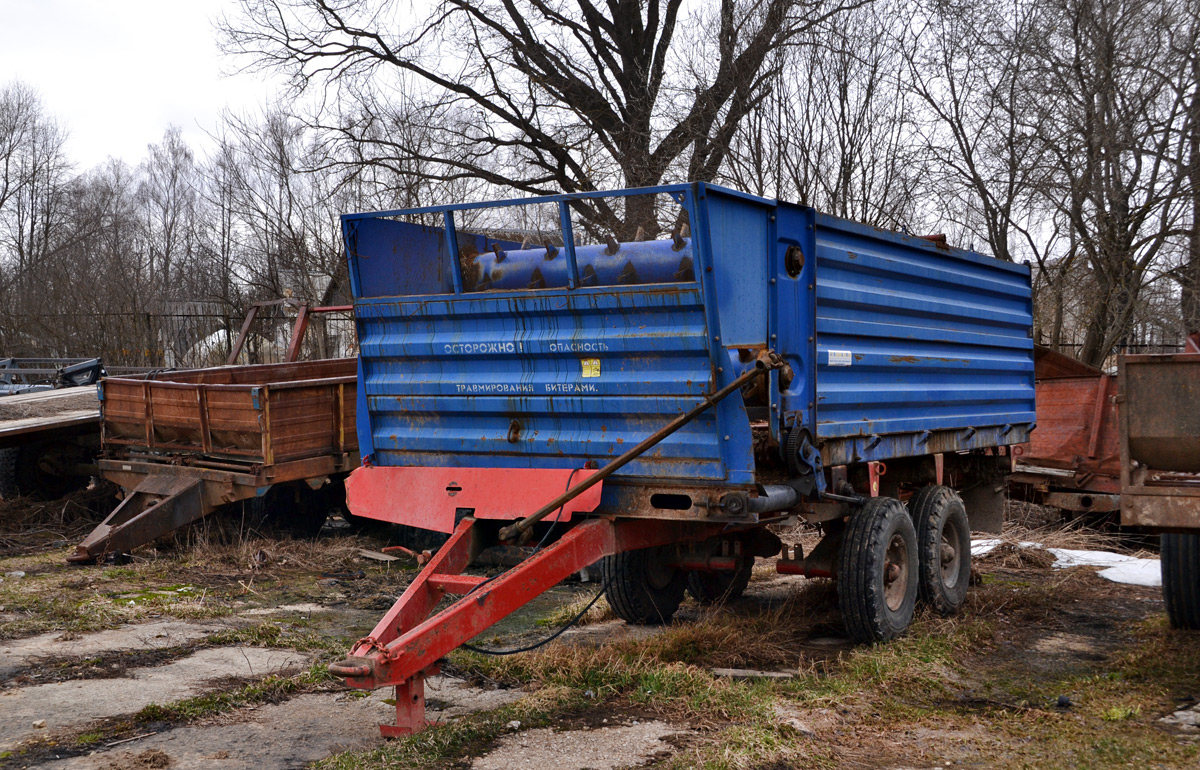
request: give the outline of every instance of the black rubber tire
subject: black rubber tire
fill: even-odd
[[[838,556],[837,583],[838,604],[848,633],[858,643],[870,643],[888,641],[903,633],[911,622],[915,609],[918,582],[916,532],[906,507],[896,498],[875,497],[850,516]],[[900,573],[890,581],[885,580],[892,564]]]
[[[966,600],[971,568],[971,545],[969,521],[961,498],[954,490],[945,486],[931,485],[918,490],[910,500],[908,506],[916,528],[918,556],[918,599],[940,615],[951,616],[959,610]]]
[[[682,601],[685,593],[686,572],[664,565],[667,557],[662,549],[653,548],[623,552],[601,559],[601,575],[605,585],[605,596],[612,610],[626,622],[639,625],[652,625],[668,623]]]
[[[451,535],[443,532],[407,525],[397,524],[385,525],[389,530],[388,539],[392,544],[399,545],[417,552],[428,551],[435,551],[447,542]]]
[[[304,481],[274,485],[265,493],[246,502],[247,521],[252,531],[267,536],[285,535],[301,539],[315,538],[320,532],[329,513],[324,496],[318,491],[311,489]]]
[[[751,578],[754,560],[754,556],[745,556],[736,571],[689,571],[686,576],[686,591],[700,604],[705,606],[736,599],[743,594]]]
[[[16,475],[17,449],[13,448],[0,449],[0,500],[9,500],[15,498],[18,493],[16,482]]]
[[[0,450],[0,498],[11,499],[19,496],[40,500],[54,500],[86,486],[88,481],[87,477],[61,476],[45,472],[40,465],[43,456],[59,448],[51,441],[20,446],[6,450]]]
[[[1162,534],[1160,538],[1160,551],[1164,602],[1170,623],[1173,628],[1189,630],[1200,630],[1200,532]]]

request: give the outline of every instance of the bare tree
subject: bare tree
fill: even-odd
[[[16,261],[14,275],[19,279],[38,258],[42,257],[51,249],[57,225],[63,213],[60,207],[62,188],[70,179],[71,166],[65,154],[66,131],[51,117],[46,115],[36,94],[23,85],[15,84],[5,89],[1,110],[5,115],[4,137],[0,141],[3,150],[4,178],[2,182],[4,193],[0,210],[0,234]]]
[[[1174,274],[1180,288],[1180,311],[1184,332],[1200,331],[1200,49],[1200,1],[1188,0],[1185,5],[1187,10],[1183,24],[1176,28],[1173,46],[1186,63],[1186,78],[1182,85],[1186,93],[1187,104],[1185,121],[1181,135],[1187,151],[1185,216],[1189,219],[1186,250],[1181,264]]]
[[[1033,55],[1028,37],[1044,23],[1037,0],[984,0],[960,5],[934,0],[921,4],[903,40],[907,86],[923,104],[927,118],[922,124],[920,137],[926,151],[920,162],[929,168],[934,179],[931,189],[940,200],[942,215],[956,220],[966,235],[972,235],[1000,259],[1014,261],[1022,255],[1044,259],[1038,236],[1031,231],[1031,188],[1040,170],[1040,147],[1026,139],[1031,120],[1025,75]]]
[[[916,113],[902,78],[904,62],[896,42],[898,21],[908,4],[902,0],[891,0],[848,11],[813,31],[813,43],[777,50],[777,76],[769,94],[739,125],[721,176],[733,185],[763,195],[780,195],[840,216],[887,227],[919,226],[918,194],[928,176],[917,155],[921,147],[914,140]]]
[[[141,168],[141,181],[138,192],[148,238],[147,270],[150,282],[160,294],[172,295],[186,274],[182,271],[195,267],[197,206],[199,181],[191,149],[185,144],[179,127],[169,126],[161,143],[148,145],[148,155]]]
[[[996,256],[1007,259],[1031,258],[1037,262],[1036,290],[1050,293],[1049,301],[1039,301],[1038,331],[1054,345],[1064,345],[1067,326],[1083,329],[1078,356],[1099,365],[1125,337],[1139,311],[1141,291],[1161,272],[1164,258],[1178,238],[1185,190],[1180,127],[1186,118],[1186,65],[1175,40],[1177,29],[1195,23],[1171,0],[1063,0],[960,4],[932,0],[924,6],[908,37],[909,79],[931,117],[924,135],[932,167],[946,171],[939,193],[945,210],[982,238]]]
[[[33,135],[44,118],[40,101],[36,93],[28,86],[18,81],[13,81],[0,90],[0,210],[4,210],[6,203],[24,186],[25,180],[22,174],[22,156],[26,154]]]
[[[373,161],[442,181],[469,177],[534,193],[593,190],[615,178],[629,187],[653,185],[670,178],[712,179],[722,164],[734,129],[767,92],[774,73],[769,55],[821,22],[866,0],[723,0],[682,20],[683,0],[614,0],[600,7],[589,0],[440,0],[423,23],[404,23],[404,5],[384,0],[242,0],[243,17],[223,22],[224,50],[249,57],[250,66],[285,71],[298,91],[333,87],[355,114],[343,113],[334,125],[347,141],[371,145],[365,154]],[[620,215],[600,203],[583,213],[613,228],[657,227],[651,198]],[[400,122],[429,128],[416,135],[377,129]],[[687,30],[711,31],[709,36],[687,37]]]
[[[1184,203],[1184,145],[1179,128],[1187,109],[1182,86],[1189,68],[1171,44],[1171,33],[1183,20],[1170,0],[1058,0],[1047,5],[1054,19],[1030,76],[1041,114],[1035,139],[1046,149],[1048,171],[1042,192],[1068,221],[1081,258],[1087,260],[1099,297],[1087,320],[1080,360],[1099,366],[1128,332],[1142,292],[1162,251],[1181,233],[1179,225]]]

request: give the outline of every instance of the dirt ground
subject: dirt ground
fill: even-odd
[[[87,520],[64,507],[15,502],[0,510],[0,768],[9,768],[377,768],[677,768],[1198,767],[1200,760],[1200,636],[1168,630],[1158,590],[1110,583],[1088,568],[1053,570],[1046,560],[1003,546],[977,562],[967,608],[949,620],[922,611],[908,634],[890,644],[856,648],[843,635],[832,582],[779,576],[770,562],[758,565],[745,598],[712,609],[687,602],[669,627],[635,628],[614,620],[601,600],[576,628],[537,652],[497,658],[459,650],[428,685],[429,718],[445,723],[409,738],[384,742],[375,726],[393,714],[392,693],[350,691],[324,671],[389,608],[416,570],[405,561],[380,562],[360,555],[385,543],[331,526],[314,542],[239,539],[223,545],[201,530],[174,544],[144,549],[123,565],[68,566],[63,559]],[[595,583],[567,583],[476,640],[478,646],[506,647],[547,636],[582,609],[598,590]],[[1110,546],[1111,540],[1072,531],[1014,529],[1011,539],[1053,539]],[[794,529],[784,539],[811,537]]]

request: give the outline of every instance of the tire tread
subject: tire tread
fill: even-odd
[[[656,591],[652,589],[647,578],[647,568],[650,560],[656,557],[655,548],[621,552],[601,559],[601,575],[605,585],[605,597],[613,611],[626,622],[639,625],[665,624],[669,621],[682,601],[685,590],[685,575],[677,571],[674,580],[666,588]]]
[[[911,620],[915,601],[915,588],[910,590],[910,600],[900,612],[900,628],[888,621],[882,584],[874,578],[882,573],[887,549],[885,539],[890,540],[894,522],[901,530],[909,529],[910,562],[910,581],[916,578],[911,561],[916,555],[914,531],[903,505],[892,498],[879,497],[870,499],[863,507],[851,515],[845,531],[838,559],[838,602],[847,631],[854,640],[860,643],[869,643],[889,640],[903,632]]]
[[[1164,602],[1171,626],[1178,629],[1200,630],[1200,532],[1165,533],[1160,536],[1162,581]]]
[[[970,568],[970,548],[969,525],[961,499],[953,489],[940,485],[928,485],[918,490],[910,500],[908,506],[917,531],[918,559],[918,599],[942,616],[950,616],[956,613],[965,600]],[[962,517],[967,535],[967,546],[965,550],[965,566],[955,595],[950,595],[942,584],[940,558],[941,536],[934,536],[939,521],[948,513],[946,509],[956,503],[962,510]]]
[[[690,571],[687,575],[687,592],[701,605],[711,605],[724,601],[736,599],[743,594],[751,578],[754,560],[754,556],[746,556],[738,570],[732,572],[732,578],[726,588],[721,588],[718,581],[720,576],[727,573],[705,573]]]

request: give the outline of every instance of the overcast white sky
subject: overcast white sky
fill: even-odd
[[[260,75],[223,77],[221,71],[232,69],[233,63],[219,56],[212,21],[223,12],[235,13],[236,0],[0,0],[0,85],[20,79],[40,92],[46,110],[60,119],[69,130],[68,153],[82,172],[113,156],[135,165],[145,156],[147,143],[159,141],[169,124],[177,124],[198,155],[206,148],[205,129],[212,130],[224,106],[250,110],[268,101],[275,91],[274,84]]]

